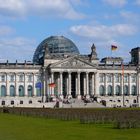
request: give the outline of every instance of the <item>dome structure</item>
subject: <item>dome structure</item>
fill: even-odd
[[[47,55],[52,55],[56,56],[56,55],[60,56],[69,55],[79,54],[79,51],[75,44],[69,39],[63,36],[51,36],[47,38],[41,42],[35,51],[33,58],[33,62],[38,64],[41,63],[44,58],[44,57],[47,53]]]

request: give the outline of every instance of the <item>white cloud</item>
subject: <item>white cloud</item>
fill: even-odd
[[[26,59],[31,60],[32,60],[33,54],[35,50],[35,40],[33,39],[29,39],[21,37],[18,37],[14,38],[9,38],[11,39],[7,38],[3,39],[1,37],[0,42],[0,59],[3,59],[7,60],[8,59],[9,61],[22,60]]]
[[[101,39],[104,40],[111,40],[116,37],[127,36],[133,35],[137,32],[137,28],[135,26],[127,24],[119,24],[111,26],[101,25],[90,26],[88,25],[82,25],[72,26],[70,29],[71,32],[79,36],[81,36],[89,38],[93,38],[101,40]]]
[[[3,25],[0,25],[0,36],[3,36],[12,34],[14,31],[11,27]]]
[[[1,0],[0,1],[0,15],[7,16],[13,16],[11,17],[18,16],[23,16],[24,15],[26,11],[25,4],[23,1],[24,0],[3,0],[5,1]]]
[[[21,17],[29,15],[36,15],[49,17],[50,16],[55,16],[64,18],[73,19],[83,18],[83,15],[77,12],[72,5],[73,2],[70,0],[54,0],[56,1],[48,0],[4,0],[0,0],[0,15],[14,17],[21,16]],[[80,3],[80,0],[77,0],[77,3]]]
[[[102,1],[114,7],[123,7],[127,2],[127,0],[104,0]]]
[[[135,22],[140,21],[140,15],[137,14],[130,11],[121,11],[120,14],[120,16],[127,20],[127,21],[131,22]]]

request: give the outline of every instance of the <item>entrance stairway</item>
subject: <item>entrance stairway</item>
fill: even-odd
[[[105,106],[101,104],[96,102],[96,101],[89,102],[87,103],[82,100],[78,99],[70,99],[69,102],[65,103],[62,104],[62,108],[104,108]]]

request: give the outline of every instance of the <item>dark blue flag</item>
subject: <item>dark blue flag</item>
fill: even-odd
[[[35,87],[38,88],[42,88],[42,84],[43,83],[39,82],[37,83],[36,83]]]

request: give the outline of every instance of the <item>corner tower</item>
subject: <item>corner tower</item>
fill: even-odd
[[[136,47],[138,48],[133,48],[130,53],[131,55],[131,64],[140,65],[140,47]]]

